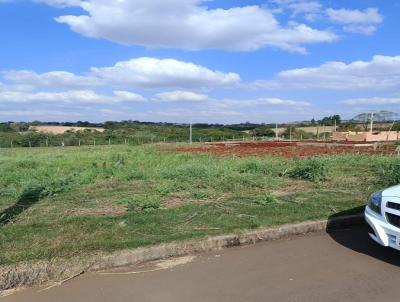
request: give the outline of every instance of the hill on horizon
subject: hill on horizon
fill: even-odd
[[[400,115],[397,113],[391,111],[381,110],[382,111],[374,112],[374,115],[373,120],[376,122],[382,122],[395,121],[400,120]],[[354,121],[363,122],[370,121],[371,113],[361,113],[351,119]]]

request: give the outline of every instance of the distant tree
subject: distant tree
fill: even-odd
[[[29,127],[29,124],[25,123],[11,123],[10,126],[15,132],[21,132],[28,131]]]
[[[306,139],[315,138],[315,136],[314,134],[305,132],[305,131],[289,125],[285,129],[281,134],[281,136],[288,140],[291,136],[292,139]]]
[[[343,123],[338,126],[338,131],[346,132],[347,131],[351,131],[355,132],[357,131],[361,131],[366,130],[363,127],[357,124],[351,123]]]
[[[113,129],[117,127],[118,125],[118,123],[116,122],[110,121],[106,121],[104,124],[104,128],[109,129]]]
[[[328,126],[333,126],[335,123],[336,120],[336,124],[339,125],[341,123],[341,119],[340,115],[332,115],[334,116],[329,116],[322,118],[324,119],[319,120],[319,124],[325,125]]]
[[[33,120],[30,124],[33,126],[38,126],[42,124],[40,121],[36,120],[34,122]]]
[[[12,132],[14,131],[10,124],[11,123],[0,123],[0,132]]]
[[[251,131],[252,135],[254,136],[261,137],[259,136],[274,137],[275,135],[275,130],[274,132],[271,128],[263,127],[257,127]]]
[[[392,130],[393,131],[400,131],[400,122],[397,122],[393,125]]]

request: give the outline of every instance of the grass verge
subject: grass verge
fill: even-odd
[[[16,264],[20,262],[80,255],[101,251],[110,251],[227,233],[238,230],[325,218],[339,212],[349,210],[363,205],[368,195],[382,186],[388,177],[379,167],[385,165],[398,166],[399,159],[389,157],[345,155],[299,160],[288,160],[276,157],[252,158],[216,157],[205,154],[179,154],[168,152],[160,152],[149,146],[131,147],[123,146],[18,150],[1,151],[0,156],[0,255],[0,265]]]

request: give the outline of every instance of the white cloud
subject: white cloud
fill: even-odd
[[[363,11],[359,10],[341,9],[333,9],[331,8],[326,10],[327,14],[332,21],[344,24],[377,24],[382,22],[383,18],[380,14],[377,8],[368,8]]]
[[[317,67],[286,70],[278,73],[274,79],[270,80],[260,80],[247,85],[254,88],[275,89],[321,89],[344,90],[357,90],[361,89],[368,90],[398,90],[400,86],[400,56],[385,56],[377,55],[370,61],[357,61],[347,64],[343,62],[328,62]]]
[[[17,83],[28,85],[43,87],[58,87],[69,88],[86,87],[90,87],[100,85],[99,79],[89,76],[79,76],[69,72],[63,71],[55,71],[39,74],[35,72],[26,70],[12,70],[8,71],[3,71],[4,79]]]
[[[400,105],[400,98],[398,97],[373,97],[369,98],[360,98],[350,99],[344,100],[339,103],[341,103],[349,105]]]
[[[84,2],[80,0],[33,0],[33,2],[42,3],[52,6],[59,7],[66,7],[75,6],[79,6]]]
[[[184,119],[191,118],[204,118],[217,117],[219,118],[233,116],[242,116],[243,113],[233,110],[223,110],[215,108],[201,109],[183,109],[177,108],[179,109],[172,109],[165,111],[155,111],[152,113],[161,117],[167,117],[171,118],[172,117]]]
[[[345,24],[344,30],[355,33],[367,34],[371,34],[376,31],[376,25],[381,23],[383,20],[383,16],[379,12],[377,8],[368,8],[362,11],[361,10],[339,9],[334,9],[330,8],[325,11],[327,15],[331,21],[341,24]]]
[[[214,71],[202,66],[187,62],[180,61],[173,59],[159,59],[147,57],[140,58],[119,62],[112,67],[96,68],[91,68],[90,74],[110,84],[121,85],[129,85],[143,87],[189,87],[200,88],[205,87],[228,86],[234,85],[240,82],[240,76],[235,73],[225,73],[218,71]]]
[[[88,37],[102,38],[125,45],[140,45],[150,48],[177,48],[190,50],[213,49],[244,51],[254,50],[265,47],[270,47],[299,52],[306,52],[304,45],[309,44],[335,41],[337,37],[333,32],[314,29],[303,24],[297,25],[281,26],[270,11],[259,6],[252,6],[234,7],[227,9],[210,9],[205,6],[206,0],[172,0],[168,1],[150,0],[121,1],[117,0],[86,0],[79,6],[87,13],[82,15],[68,15],[57,17],[56,21],[69,25],[72,30]]]
[[[119,101],[139,102],[146,102],[146,99],[141,95],[134,93],[126,91],[114,91],[115,98]]]
[[[173,91],[171,92],[165,92],[156,94],[154,99],[159,101],[174,102],[201,102],[208,101],[209,97],[208,96],[204,94],[200,94],[187,91]]]
[[[207,103],[208,105],[220,107],[242,107],[261,106],[265,105],[274,106],[295,106],[299,107],[312,105],[308,102],[299,101],[277,98],[268,98],[246,99],[221,99],[209,97],[208,95],[195,93],[188,91],[172,91],[170,92],[165,92],[159,93],[154,96],[153,100],[157,101],[170,102],[184,102],[203,103]]]
[[[310,106],[311,104],[309,102],[299,101],[290,100],[277,98],[260,98],[254,101],[253,101],[255,105],[274,105],[293,106]]]
[[[51,103],[56,105],[61,103],[68,104],[105,104],[125,102],[142,102],[146,100],[140,95],[124,91],[115,91],[113,95],[102,95],[90,90],[78,90],[58,92],[29,92],[8,90],[0,91],[0,103],[32,103],[30,104],[39,103]]]
[[[128,88],[134,87],[155,88],[165,87],[190,88],[198,88],[225,86],[234,86],[240,82],[240,76],[235,73],[226,73],[219,71],[214,71],[202,66],[187,62],[180,61],[173,59],[161,59],[146,57],[142,57],[125,61],[121,61],[110,67],[92,67],[89,72],[83,75],[76,75],[72,73],[64,71],[55,71],[39,74],[32,71],[3,71],[4,78],[15,83],[35,86],[40,87],[85,88],[104,85]]]
[[[320,1],[300,0],[269,0],[277,6],[280,11],[288,10],[292,12],[291,18],[299,17],[299,15],[308,21],[313,22],[320,19],[324,19],[339,25],[343,25],[343,31],[368,35],[369,35],[375,32],[378,24],[382,23],[383,17],[379,12],[377,8],[367,8],[363,10],[339,8],[341,9],[325,8]]]
[[[320,2],[319,1],[299,0],[272,0],[271,2],[277,5],[281,8],[292,10],[294,15],[301,14],[307,14],[318,13],[322,10],[322,6]]]
[[[362,34],[366,35],[370,35],[374,33],[376,30],[377,29],[376,26],[372,25],[359,25],[353,24],[355,25],[351,25],[345,26],[343,27],[345,31],[349,32]]]
[[[82,115],[81,113],[73,112],[68,112],[56,110],[0,110],[0,116],[9,117],[13,118],[16,117],[21,118],[21,117],[29,119],[36,118],[43,118],[47,120],[51,117],[53,118],[55,117],[62,118],[81,117]]]
[[[227,99],[217,100],[209,99],[215,102],[215,106],[226,107],[230,107],[234,106],[243,107],[266,106],[278,106],[301,107],[308,106],[312,105],[308,102],[291,100],[278,98],[257,98],[255,99],[246,99],[242,100],[236,99]]]

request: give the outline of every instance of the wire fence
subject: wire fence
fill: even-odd
[[[61,147],[99,146],[112,145],[127,145],[131,146],[149,144],[172,143],[189,143],[189,138],[175,137],[177,138],[155,136],[147,137],[124,136],[108,138],[102,137],[84,137],[80,138],[74,137],[50,136],[49,137],[29,138],[25,138],[15,139],[11,138],[5,139],[0,139],[0,148],[30,148]],[[193,137],[193,143],[216,142],[220,142],[238,140],[249,140],[247,137],[231,137]],[[250,140],[255,140],[252,137]]]
[[[55,135],[46,137],[45,136],[19,137],[19,139],[0,137],[0,148],[35,148],[58,147],[74,147],[95,146],[118,145],[123,145],[132,146],[150,144],[175,143],[178,144],[190,144],[190,137],[177,137],[149,136],[121,136],[105,137],[101,136],[91,137],[74,137],[58,135]],[[277,137],[261,136],[224,136],[218,137],[196,136],[192,138],[192,143],[216,143],[239,142],[272,141],[280,140],[287,141],[301,141],[306,139],[302,137],[289,137],[281,136]],[[314,138],[323,142],[330,139],[330,135],[322,135],[319,137]]]

